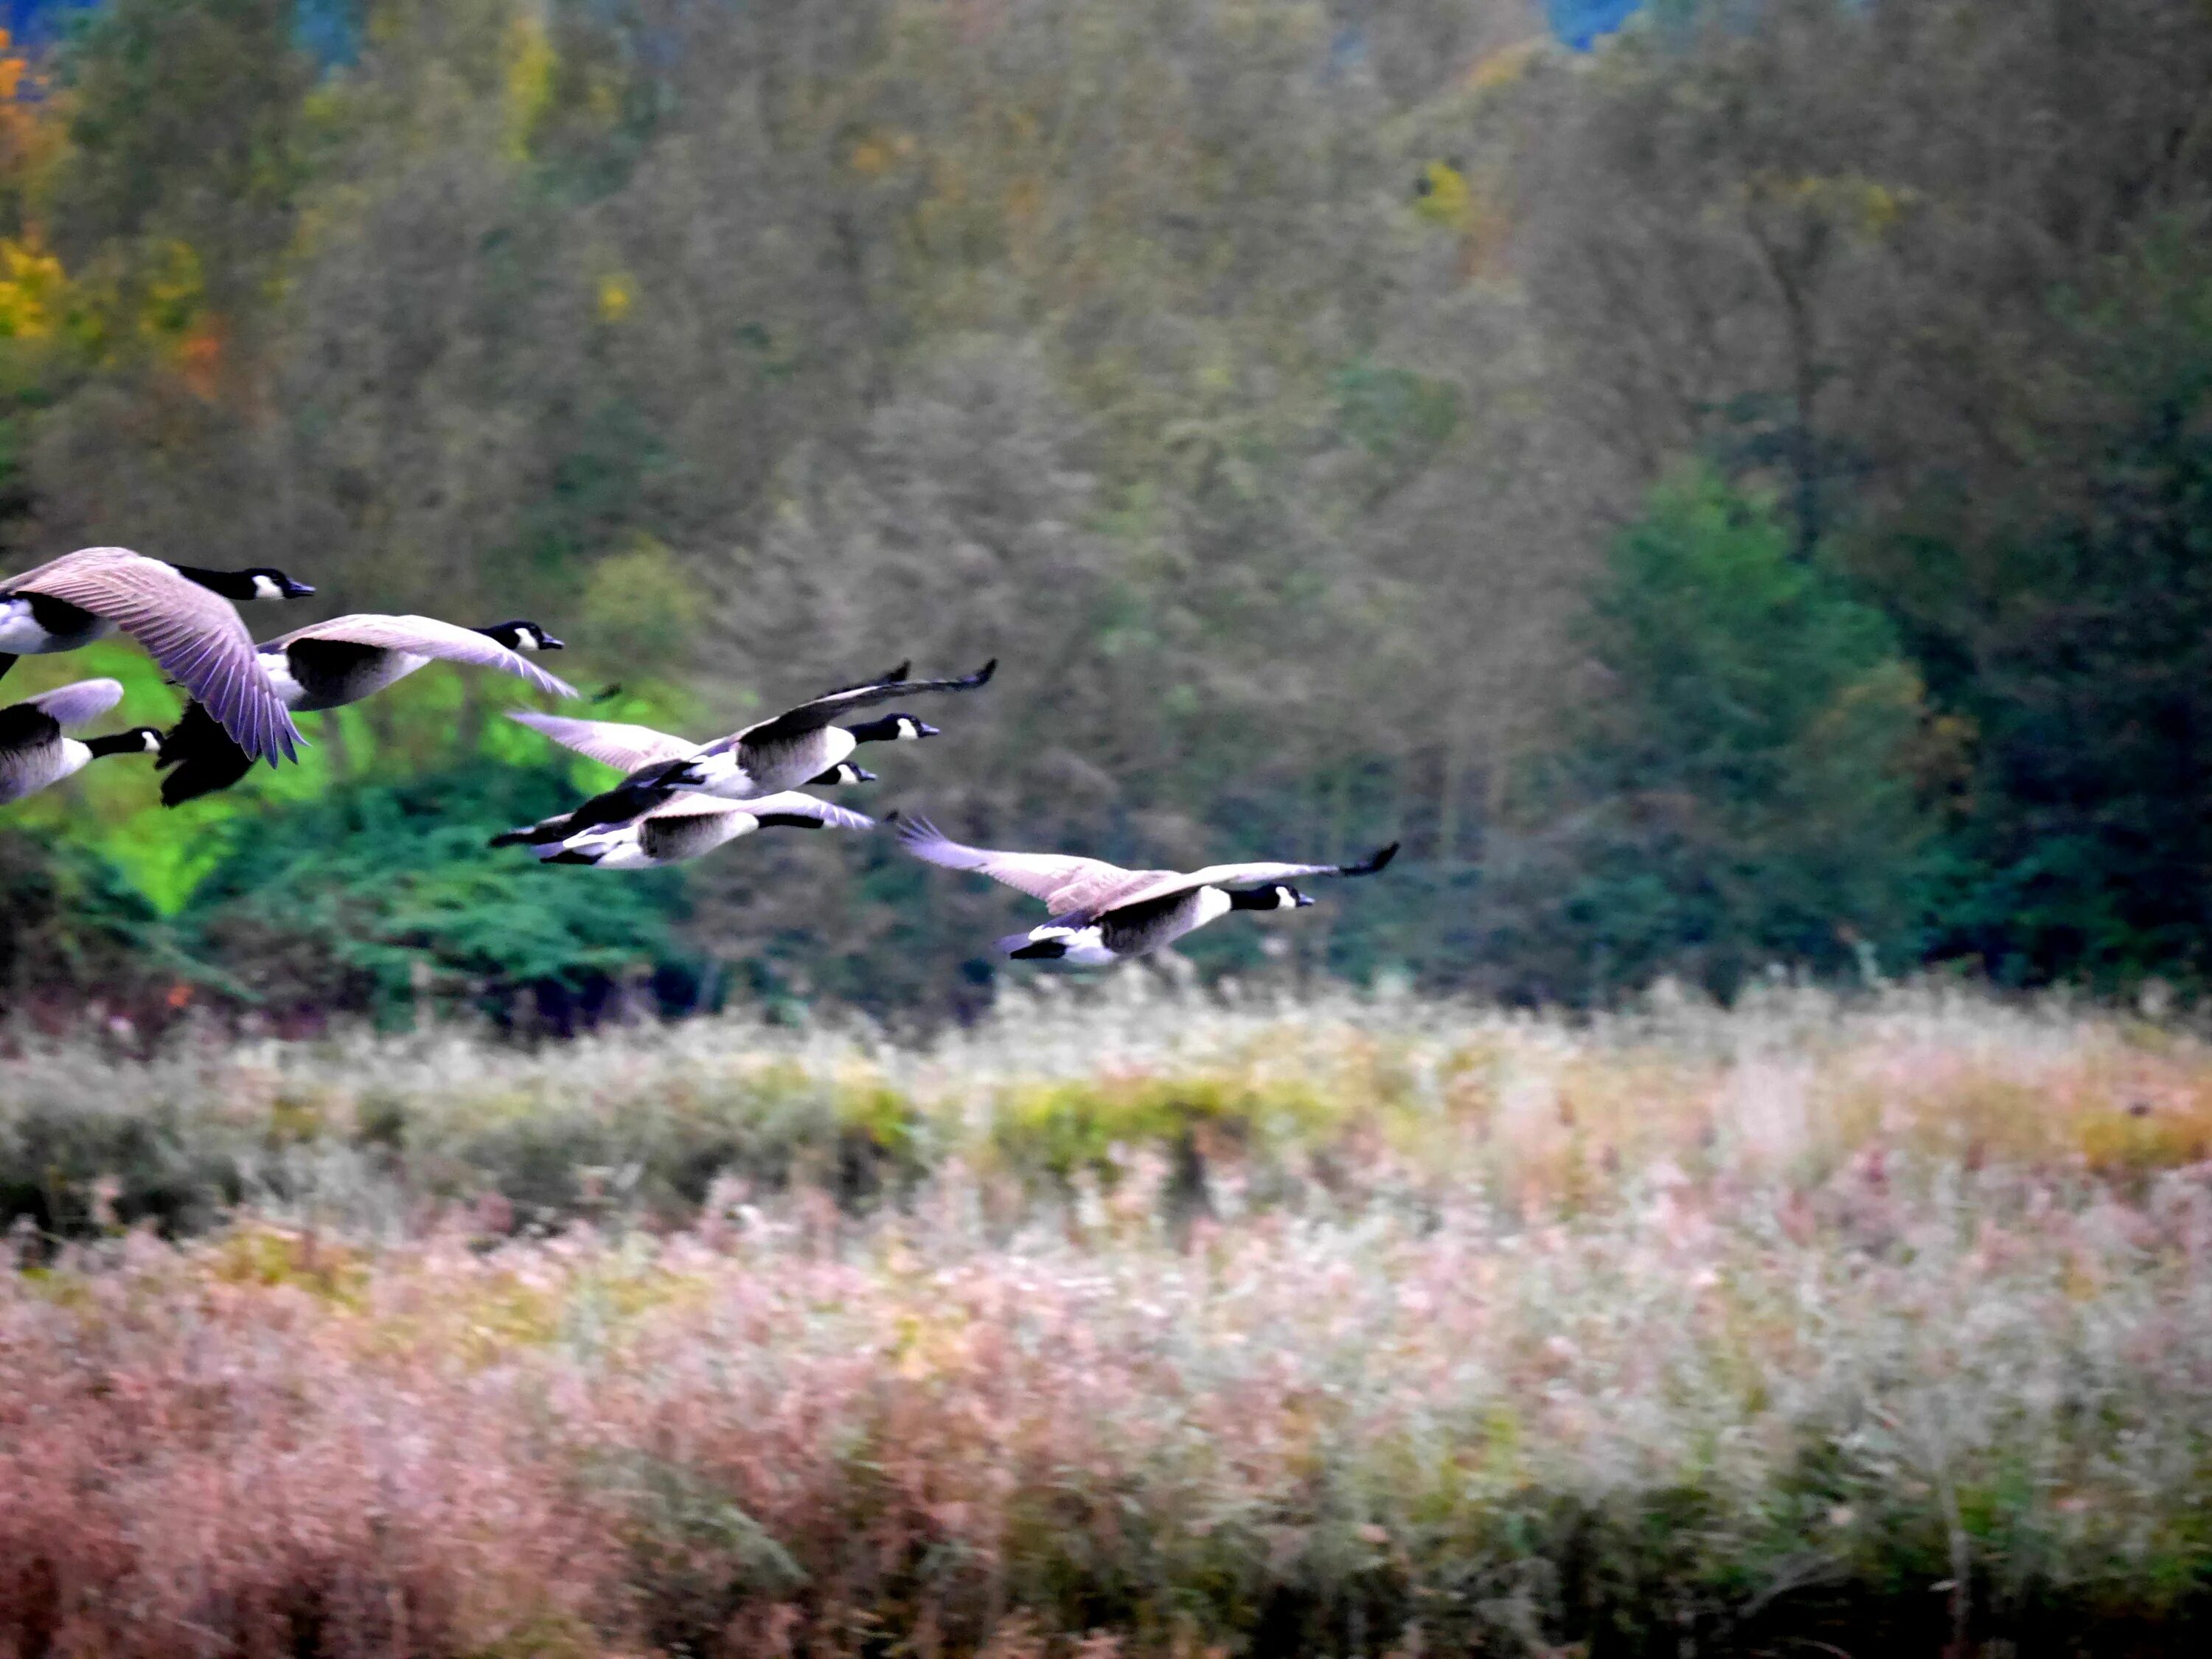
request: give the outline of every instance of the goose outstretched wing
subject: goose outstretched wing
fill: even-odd
[[[700,751],[697,744],[640,725],[581,720],[524,710],[508,710],[508,718],[538,731],[567,748],[629,774],[654,764],[691,758]]]
[[[1014,888],[1047,904],[1056,915],[1116,889],[1146,884],[1169,872],[1130,871],[1099,860],[1069,855],[979,848],[951,841],[925,818],[900,818],[896,828],[902,846],[916,857],[944,867],[975,872]]]
[[[873,828],[878,821],[867,815],[796,792],[787,791],[752,799],[738,803],[725,803],[757,818],[805,819],[826,827],[858,830]],[[666,817],[678,802],[673,800],[650,812],[649,817]]]
[[[121,683],[112,678],[101,678],[73,683],[25,700],[61,727],[77,726],[105,714],[120,702],[125,693]]]
[[[995,658],[975,672],[957,678],[915,681],[903,678],[905,665],[884,678],[831,692],[704,745],[701,752],[718,753],[750,747],[773,748],[825,727],[844,714],[915,693],[975,690],[988,683],[996,670]]]
[[[300,737],[288,710],[259,665],[253,642],[230,601],[191,580],[169,565],[119,547],[81,549],[0,585],[0,591],[42,594],[100,617],[136,638],[166,672],[205,707],[248,756],[274,763],[280,758],[295,758]]]

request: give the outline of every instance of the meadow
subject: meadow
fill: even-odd
[[[0,1653],[33,1654],[1164,1654],[2182,1652],[2203,1639],[2212,1529],[2212,1048],[2182,1021],[1920,987],[1845,999],[1778,985],[1727,1011],[1662,990],[1632,1012],[1574,1022],[1376,992],[1196,995],[1133,973],[1097,988],[1008,998],[979,1026],[921,1042],[856,1026],[694,1020],[523,1050],[460,1029],[279,1043],[182,1033],[148,1059],[106,1037],[18,1040],[0,1064],[0,1192],[15,1219],[0,1316]]]

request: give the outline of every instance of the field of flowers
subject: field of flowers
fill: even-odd
[[[2198,1653],[2212,1609],[2212,1048],[2179,1022],[1913,988],[1848,1002],[1778,989],[1729,1013],[1662,997],[1638,1013],[1583,1024],[1345,993],[1290,1001],[1182,1000],[1133,975],[1099,992],[1008,1002],[981,1029],[908,1044],[867,1032],[695,1022],[523,1052],[460,1032],[291,1044],[183,1040],[150,1060],[24,1038],[0,1064],[0,1200],[15,1221],[0,1290],[0,1655],[748,1655]]]

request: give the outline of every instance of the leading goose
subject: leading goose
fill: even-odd
[[[651,868],[693,859],[742,836],[770,828],[867,830],[875,826],[874,819],[793,791],[738,803],[689,792],[673,796],[626,823],[548,836],[567,823],[567,815],[492,837],[489,846],[532,845],[540,861],[622,870]]]
[[[1049,921],[998,943],[1011,957],[1022,959],[1063,959],[1082,965],[1102,965],[1157,950],[1232,911],[1301,908],[1313,902],[1289,883],[1308,876],[1370,876],[1387,866],[1399,848],[1395,842],[1354,865],[1255,863],[1208,866],[1194,872],[1131,871],[1101,860],[1072,856],[978,848],[951,842],[925,819],[901,819],[897,830],[905,849],[932,864],[982,874],[1042,901],[1052,913]]]
[[[296,757],[297,732],[278,693],[256,659],[254,646],[232,602],[302,597],[314,590],[269,567],[222,572],[168,563],[117,546],[81,549],[16,577],[0,579],[0,676],[22,654],[45,654],[77,649],[119,629],[137,638],[166,672],[204,705],[246,754],[270,763]]]
[[[680,791],[693,791],[729,800],[748,800],[827,780],[861,742],[911,740],[935,735],[937,729],[902,714],[851,728],[833,724],[838,715],[914,693],[974,690],[988,683],[996,669],[995,658],[971,675],[919,682],[907,679],[908,663],[874,680],[826,694],[770,719],[678,754],[673,747],[684,742],[640,726],[623,730],[668,750],[635,768],[620,783],[575,810],[572,829],[626,822]],[[525,722],[581,752],[622,765],[613,742],[598,751],[540,717]],[[563,728],[599,723],[561,722]]]
[[[75,774],[93,760],[109,755],[157,751],[161,734],[152,727],[142,727],[82,741],[65,737],[63,728],[83,724],[113,708],[125,694],[121,683],[111,678],[95,678],[61,687],[0,709],[0,803],[14,802]]]
[[[562,643],[532,622],[517,620],[471,629],[416,615],[354,614],[310,625],[256,646],[258,664],[287,708],[295,712],[323,712],[362,701],[437,660],[499,669],[552,695],[574,698],[575,689],[529,661],[526,653],[562,649]],[[251,769],[252,759],[198,702],[193,702],[164,739],[159,765],[168,772],[162,783],[162,801],[170,807],[234,785]]]

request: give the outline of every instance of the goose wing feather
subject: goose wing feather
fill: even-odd
[[[629,774],[653,764],[688,759],[700,752],[699,744],[641,725],[579,720],[526,710],[508,710],[508,718],[545,735],[561,745]]]
[[[1070,855],[979,848],[951,841],[926,818],[901,818],[897,827],[902,845],[915,856],[944,867],[975,872],[1012,887],[1045,903],[1056,913],[1084,902],[1085,896],[1133,882],[1143,883],[1163,872],[1132,872],[1102,860]]]
[[[787,791],[736,803],[739,809],[757,817],[775,816],[806,817],[826,827],[858,830],[873,828],[878,821],[864,814],[818,799],[799,792]]]
[[[62,727],[76,726],[106,713],[122,700],[125,688],[115,678],[100,678],[70,684],[25,700]]]
[[[738,812],[757,817],[770,814],[805,817],[830,827],[859,830],[875,827],[875,818],[793,791],[739,801],[684,791],[627,818],[617,818],[584,827],[595,831],[617,830],[643,821],[716,817]],[[544,820],[546,825],[566,823],[562,818]]]
[[[705,745],[702,752],[719,753],[751,744],[772,744],[786,742],[825,727],[842,714],[915,693],[974,690],[988,683],[995,672],[995,658],[971,674],[944,679],[913,680],[902,678],[903,664],[896,675],[824,695]]]
[[[82,549],[0,585],[0,590],[40,593],[100,616],[137,639],[164,671],[203,703],[248,754],[273,762],[281,757],[295,758],[300,736],[285,706],[258,663],[253,641],[230,601],[187,579],[169,565],[118,547]]]
[[[570,698],[579,696],[574,688],[495,639],[470,629],[423,616],[364,613],[345,616],[302,628],[266,642],[267,647],[282,647],[307,638],[349,643],[498,670],[526,680],[540,691]]]

